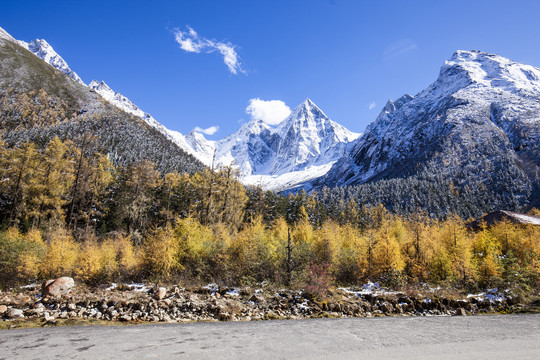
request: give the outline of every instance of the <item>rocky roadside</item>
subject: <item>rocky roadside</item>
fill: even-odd
[[[257,289],[248,287],[230,288],[213,285],[188,289],[177,286],[150,288],[138,284],[92,288],[74,285],[72,279],[57,283],[61,279],[45,283],[42,289],[38,286],[28,286],[15,290],[0,293],[0,316],[3,321],[39,321],[41,325],[46,324],[54,325],[60,319],[96,320],[104,322],[177,322],[200,321],[240,321],[334,317],[407,316],[442,316],[469,315],[485,313],[507,313],[519,310],[520,306],[517,299],[492,292],[458,299],[445,298],[433,293],[426,295],[413,295],[381,289],[335,289],[323,300],[315,299],[311,294],[298,290]]]

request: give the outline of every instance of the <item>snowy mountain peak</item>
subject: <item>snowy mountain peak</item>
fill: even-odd
[[[0,26],[0,38],[3,39],[16,43],[17,43],[16,39],[14,38],[2,28]]]
[[[303,103],[299,105],[299,107],[302,106],[307,108],[314,107],[318,109],[318,108],[315,104],[310,98],[306,98],[303,102]]]
[[[197,131],[194,129],[185,136],[187,141],[188,139],[194,141],[201,143],[208,142],[208,141],[205,136],[201,132]]]
[[[458,50],[452,56],[442,67],[438,78],[434,85],[433,89],[441,90],[448,94],[459,90],[468,86],[485,87],[498,87],[510,91],[520,91],[535,92],[540,91],[540,69],[532,66],[519,63],[498,55],[479,51],[468,51]]]
[[[217,163],[224,165],[232,164],[240,169],[243,181],[249,184],[260,185],[268,189],[280,190],[292,187],[299,183],[323,175],[339,157],[341,157],[351,142],[357,138],[360,134],[353,133],[331,120],[308,98],[296,107],[289,116],[274,128],[260,120],[253,120],[242,125],[238,131],[217,143]]]
[[[395,111],[396,109],[396,108],[393,101],[390,99],[389,99],[381,111],[381,113],[391,113]]]
[[[216,142],[214,141],[207,140],[203,133],[193,130],[185,136],[185,140],[189,147],[188,152],[190,152],[203,163],[208,166],[212,166],[212,162],[214,161],[214,155],[216,151]]]
[[[24,47],[28,50],[47,63],[70,77],[74,80],[84,85],[84,83],[78,75],[74,71],[70,69],[68,65],[65,61],[53,48],[46,40],[42,39],[37,39],[27,43],[23,41],[18,41],[19,44]]]
[[[292,110],[291,114],[287,120],[292,120],[290,119],[297,120],[303,117],[321,118],[328,118],[324,113],[313,101],[308,98],[307,97],[304,101]],[[282,122],[283,123],[286,121]]]
[[[99,82],[97,80],[93,80],[89,83],[88,87],[97,91],[108,91],[113,92],[111,88],[103,81]]]

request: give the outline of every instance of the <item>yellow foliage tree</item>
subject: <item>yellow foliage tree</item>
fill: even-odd
[[[394,220],[391,216],[387,215],[381,219],[381,226],[374,232],[375,243],[373,247],[373,262],[375,273],[380,274],[391,271],[402,271],[405,264],[402,257],[401,252],[400,242],[404,236],[403,224],[399,221]]]
[[[444,251],[437,252],[440,255],[444,254],[448,256],[452,269],[452,276],[457,279],[461,279],[465,281],[469,279],[473,279],[475,275],[474,267],[472,261],[472,250],[473,242],[464,225],[463,221],[457,216],[449,217],[446,221],[440,223],[436,232],[436,242],[444,246]]]
[[[46,253],[40,267],[40,273],[43,278],[50,278],[64,276],[69,276],[72,274],[75,267],[79,252],[79,247],[71,235],[64,229],[55,229],[46,235],[49,239]]]
[[[141,264],[145,272],[156,278],[169,278],[177,271],[181,270],[182,266],[179,261],[179,244],[170,227],[151,229],[142,246],[141,257]]]
[[[473,249],[474,259],[476,263],[480,279],[485,283],[489,282],[492,278],[501,274],[499,261],[500,247],[495,238],[490,231],[484,229],[478,233],[475,240]]]

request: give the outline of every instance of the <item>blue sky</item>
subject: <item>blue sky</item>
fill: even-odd
[[[211,138],[221,138],[233,132],[251,116],[246,111],[251,99],[280,100],[292,108],[309,96],[329,117],[353,131],[360,132],[373,120],[389,98],[397,98],[405,93],[416,94],[435,80],[442,64],[458,49],[475,49],[499,54],[520,62],[540,67],[540,49],[538,42],[540,31],[540,1],[485,1],[481,0],[455,1],[347,1],[343,0],[237,1],[45,1],[3,0],[0,6],[0,26],[19,40],[46,39],[87,84],[93,79],[103,80],[169,128],[185,133],[196,127],[204,128],[218,126],[219,130]],[[189,27],[198,34],[190,37]],[[228,53],[229,67],[223,61]],[[236,52],[238,63],[230,55]]]

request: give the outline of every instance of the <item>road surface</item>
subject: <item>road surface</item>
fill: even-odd
[[[130,326],[111,326],[53,327],[34,329],[0,330],[0,359],[47,359],[51,358],[74,359],[271,359],[496,359],[540,359],[540,315],[520,315],[453,317],[396,317],[337,319],[322,319],[246,322],[165,324]]]

